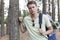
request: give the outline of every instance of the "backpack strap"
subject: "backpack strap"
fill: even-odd
[[[39,21],[40,27],[41,29],[42,19],[42,15],[44,14],[40,13],[39,16]]]
[[[39,15],[39,21],[40,27],[41,29],[42,20],[43,14],[41,12]],[[48,30],[47,26],[46,28],[46,32]],[[49,37],[49,35],[46,36]]]

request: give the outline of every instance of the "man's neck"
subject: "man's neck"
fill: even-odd
[[[38,17],[39,15],[39,13],[34,13],[36,14],[31,15],[32,19],[34,19]]]

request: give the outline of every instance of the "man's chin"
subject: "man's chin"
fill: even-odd
[[[36,13],[31,13],[33,15]]]
[[[36,14],[34,12],[31,14]]]

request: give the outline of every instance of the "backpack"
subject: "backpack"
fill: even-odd
[[[48,39],[49,40],[56,40],[56,36],[54,32],[50,35],[51,36],[47,35]],[[41,14],[40,12],[39,17],[39,21],[40,27],[41,29],[42,19],[43,14]],[[46,28],[46,32],[48,30],[47,26]],[[46,15],[45,13],[44,15]]]

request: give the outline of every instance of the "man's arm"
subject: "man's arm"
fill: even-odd
[[[24,19],[21,17],[19,17],[19,21],[20,27],[22,33],[25,33],[27,29],[26,28],[22,20]]]
[[[51,26],[47,28],[49,29],[47,31],[42,33],[44,35],[48,35],[52,33],[53,31],[53,27]]]
[[[46,16],[45,19],[46,19],[45,22],[48,30],[42,34],[46,34],[47,35],[52,33],[53,32],[53,28],[48,16]]]
[[[27,29],[26,28],[23,22],[21,23],[20,24],[20,28],[22,33],[25,33]]]
[[[41,30],[43,29],[39,29],[40,33],[44,35],[47,35],[52,33],[53,32],[53,28],[50,21],[49,22],[49,18],[46,16],[44,16],[45,21],[45,25],[46,25],[48,30],[46,31]]]
[[[53,29],[51,25],[50,28],[49,26],[47,31],[43,31],[42,29],[39,29],[39,32],[44,35],[48,35],[52,33],[53,31]]]

